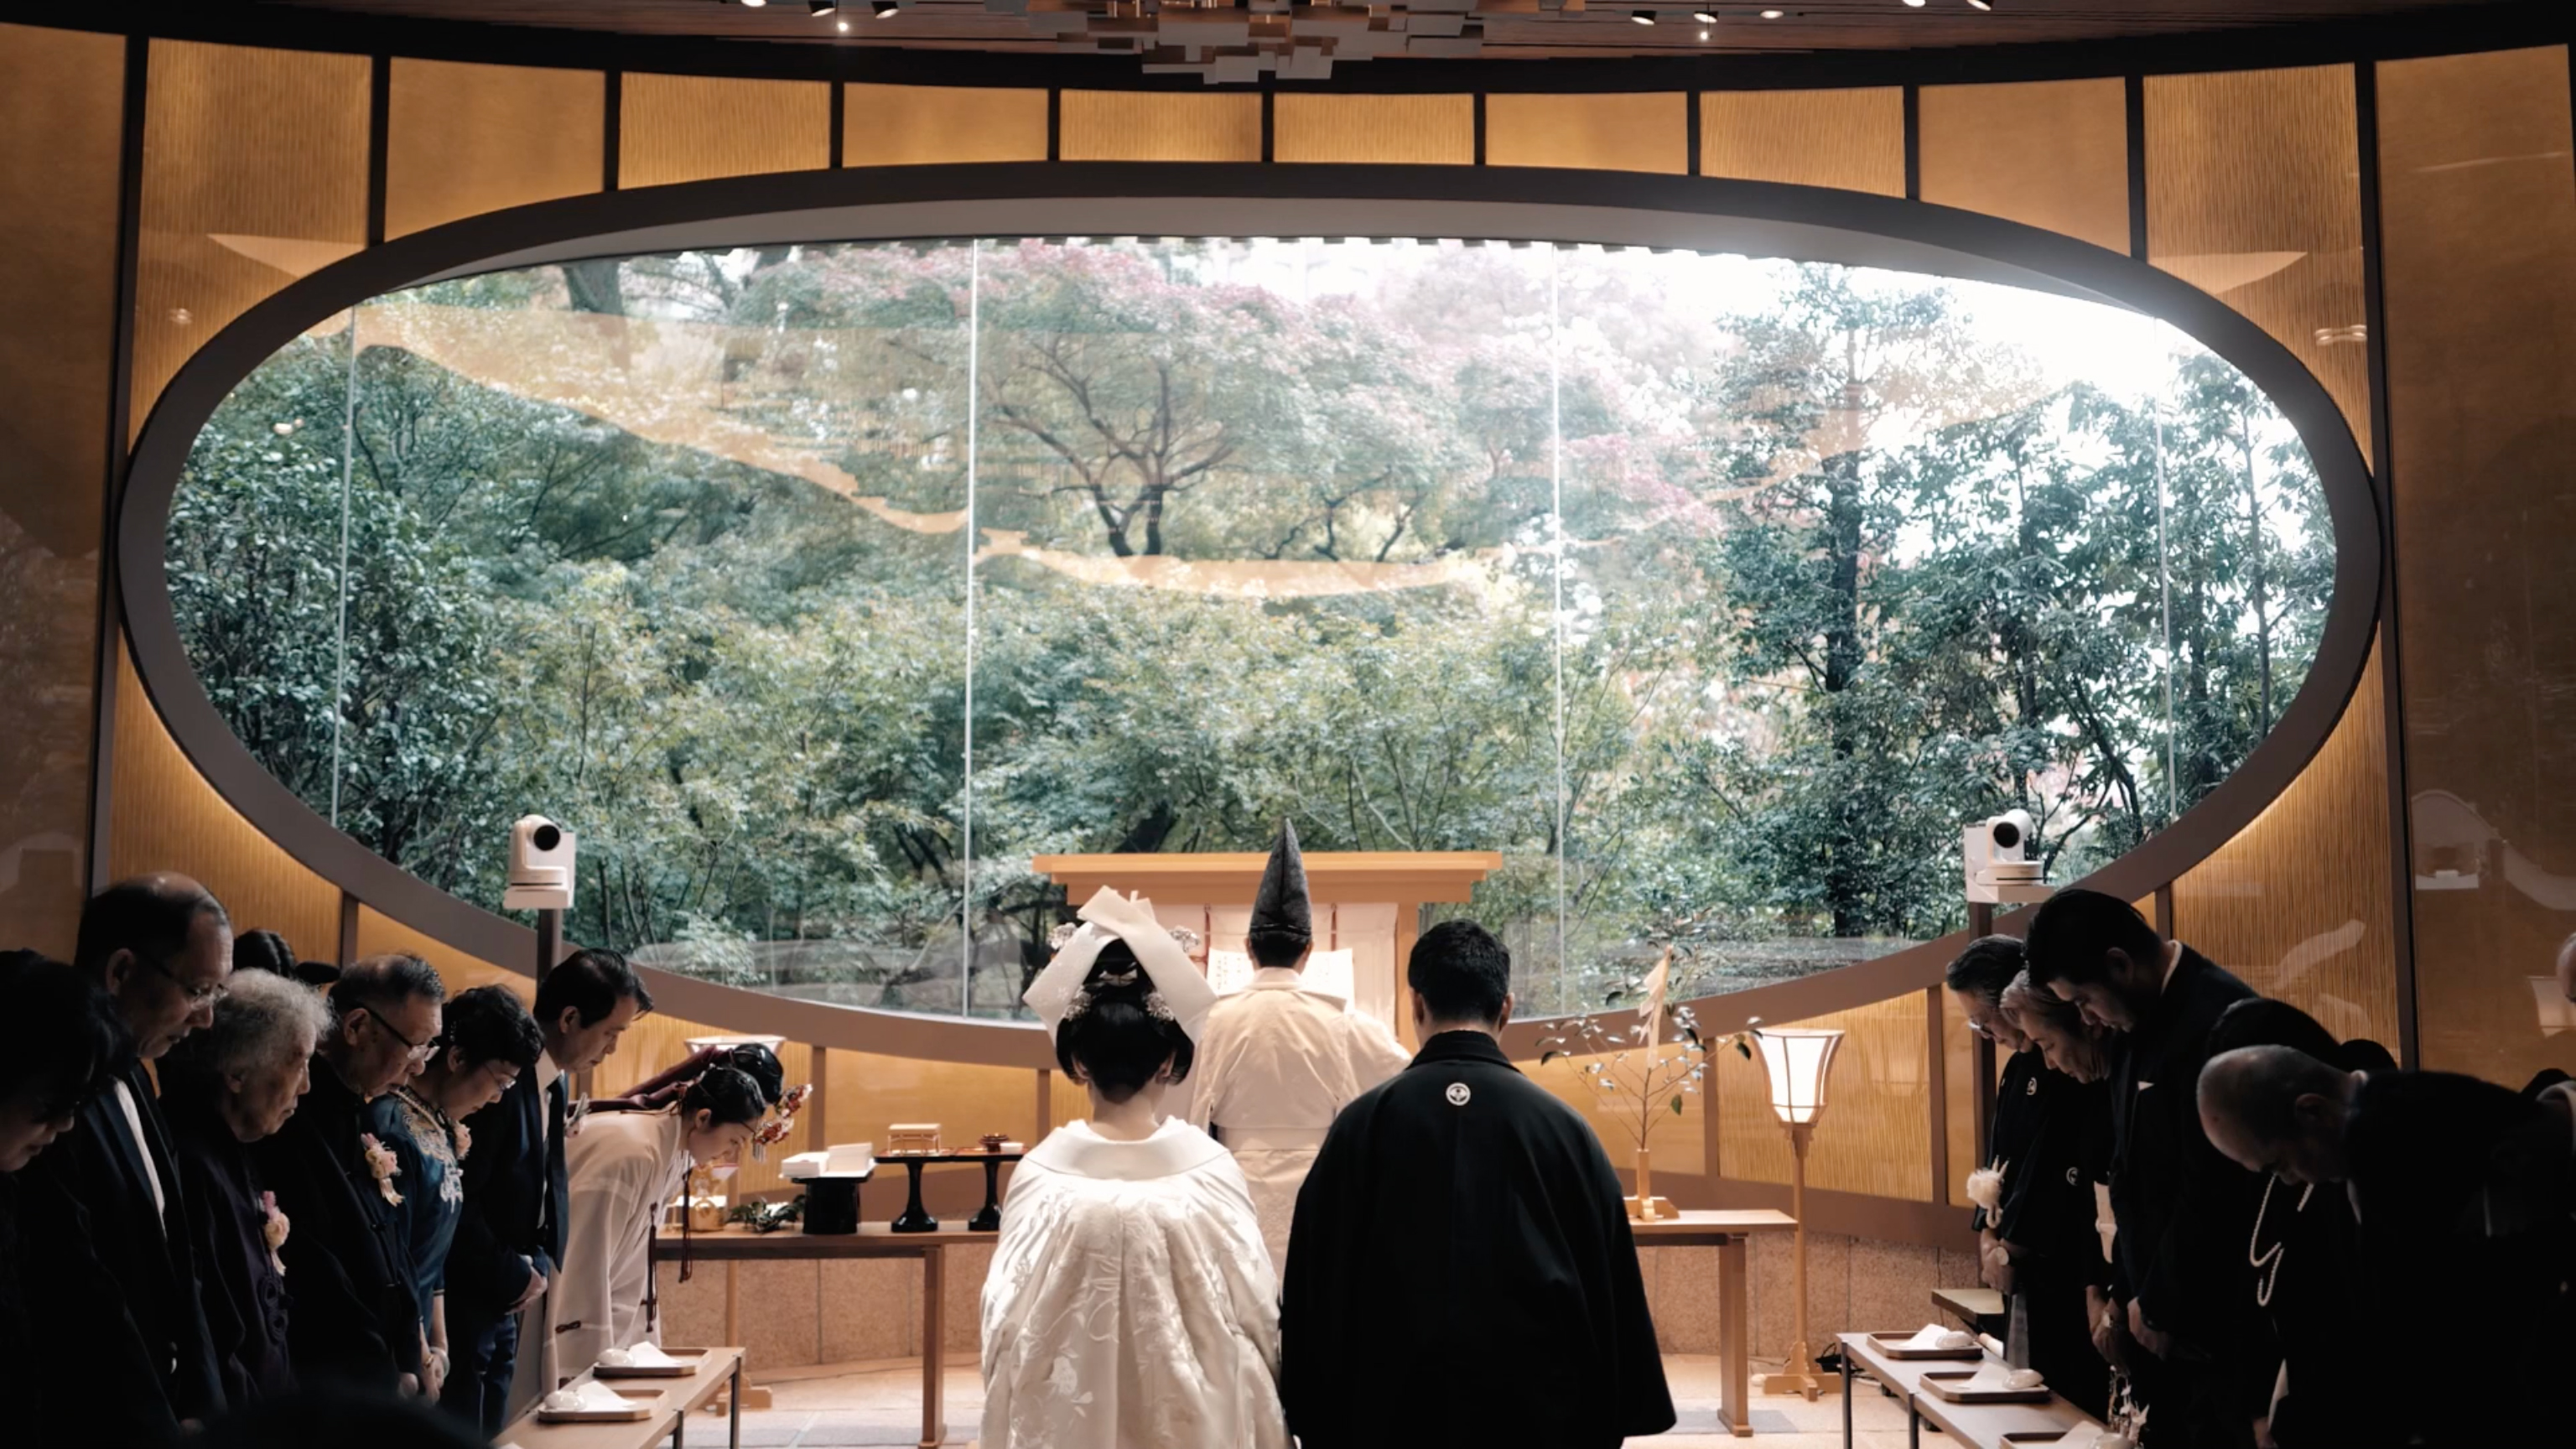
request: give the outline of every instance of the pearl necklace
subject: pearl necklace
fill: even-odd
[[[2263,1274],[2257,1285],[2258,1307],[2268,1308],[2285,1250],[2286,1241],[2277,1242],[2268,1250],[2258,1251],[2262,1230],[2274,1187],[2280,1180],[2275,1176],[2267,1176],[2263,1196],[2249,1241],[2248,1255],[2251,1266]],[[2315,1188],[2313,1183],[2304,1186],[2293,1212],[2303,1212]]]

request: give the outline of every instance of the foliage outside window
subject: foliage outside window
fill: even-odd
[[[2131,849],[2228,775],[2296,694],[2322,625],[2333,566],[2324,501],[2295,433],[2234,368],[2146,318],[2010,289],[1822,265],[1458,243],[979,243],[789,247],[589,262],[447,282],[366,303],[279,352],[235,391],[197,442],[169,524],[169,573],[184,640],[213,701],[258,760],[360,843],[466,900],[496,904],[507,820],[536,809],[576,827],[583,843],[574,934],[719,979],[848,1004],[1008,1016],[1065,903],[1028,865],[1039,852],[1259,849],[1287,815],[1313,850],[1499,849],[1507,862],[1464,910],[1505,930],[1535,1008],[1577,1010],[1675,943],[1686,993],[1830,968],[1959,926],[1958,825],[2018,805],[2061,882]]]

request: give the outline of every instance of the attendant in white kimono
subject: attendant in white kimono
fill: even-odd
[[[1054,1131],[1015,1169],[982,1299],[983,1449],[1286,1449],[1290,1443],[1278,1394],[1278,1288],[1241,1170],[1213,1139],[1163,1110],[1167,1089],[1188,1077],[1213,991],[1145,903],[1102,890],[1081,911],[1083,922],[1024,998],[1050,1028],[1062,1070],[1088,1092],[1091,1116]]]
[[[1245,940],[1257,970],[1249,986],[1213,1006],[1199,1055],[1188,1119],[1228,1147],[1245,1173],[1274,1270],[1284,1275],[1289,1236],[1300,1188],[1334,1118],[1344,1106],[1405,1068],[1411,1057],[1381,1021],[1351,1008],[1343,997],[1308,987],[1302,973],[1314,939],[1306,878],[1293,824],[1284,821],[1264,873]]]
[[[762,1122],[768,1107],[762,1088],[750,1075],[734,1067],[715,1067],[692,1082],[674,1109],[588,1116],[567,1147],[570,1191],[565,1256],[557,1286],[551,1293],[559,1378],[571,1378],[595,1363],[606,1349],[631,1347],[652,1337],[644,1321],[652,1229],[694,1165],[715,1162],[740,1153]]]

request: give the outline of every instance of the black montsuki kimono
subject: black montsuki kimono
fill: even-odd
[[[2035,1048],[2008,1058],[1999,1086],[1991,1135],[1994,1158],[2004,1171],[2004,1193],[1992,1217],[1980,1210],[1977,1223],[2016,1247],[2015,1292],[2025,1303],[2031,1364],[2061,1395],[2098,1418],[2104,1413],[2109,1393],[2108,1368],[2090,1339],[2085,1288],[2108,1283],[2109,1273],[2097,1229],[2094,1184],[2106,1178],[2111,1130],[2106,1085],[2084,1084],[2046,1067]]]
[[[2565,1443],[2567,1437],[2566,1372],[2576,1353],[2576,1175],[2566,1122],[2549,1108],[2486,1081],[2447,1073],[2382,1071],[2371,1074],[2354,1095],[2344,1129],[2359,1260],[2383,1332],[2409,1323],[2434,1325],[2430,1341],[2450,1344],[2481,1369],[2476,1392],[2460,1392],[2439,1373],[2386,1375],[2378,1402],[2430,1445]]]
[[[1617,1176],[1591,1127],[1574,1110],[1518,1073],[1490,1035],[1465,1030],[1433,1036],[1403,1073],[1354,1100],[1335,1120],[1298,1197],[1283,1288],[1281,1379],[1289,1426],[1307,1449],[1524,1445],[1585,1449],[1670,1429],[1675,1419]]]
[[[251,1146],[251,1163],[293,1225],[281,1253],[292,1303],[287,1326],[296,1382],[307,1388],[327,1382],[369,1389],[391,1389],[402,1375],[419,1373],[422,1337],[408,1253],[365,1157],[362,1103],[320,1056],[311,1066],[311,1086],[299,1109],[276,1134]]]

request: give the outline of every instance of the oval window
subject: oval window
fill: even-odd
[[[279,351],[234,391],[196,442],[170,514],[167,565],[180,630],[207,693],[252,755],[342,831],[440,888],[497,908],[508,821],[533,809],[580,834],[574,934],[706,978],[828,1002],[1007,1018],[1066,907],[1032,861],[1045,853],[1259,850],[1291,818],[1309,851],[1496,851],[1503,861],[1460,906],[1506,936],[1529,1010],[1592,1005],[1672,944],[1686,990],[1722,990],[1870,959],[1962,924],[1960,826],[2018,808],[2050,879],[2066,882],[2136,846],[2230,774],[2299,690],[2327,613],[2334,556],[2323,493],[2295,431],[2236,368],[2154,319],[2046,293],[1834,265],[1500,244],[1109,240],[796,246],[599,260],[448,281],[368,301]]]

